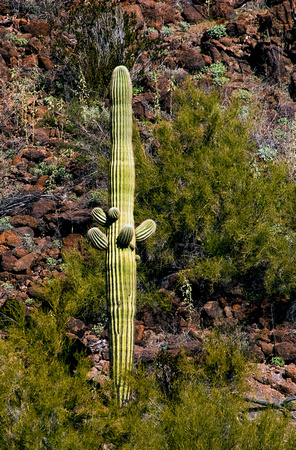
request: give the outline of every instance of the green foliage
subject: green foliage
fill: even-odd
[[[202,79],[206,76],[209,76],[213,78],[213,81],[215,85],[220,87],[229,82],[229,78],[225,77],[224,74],[225,74],[227,70],[223,62],[219,61],[215,63],[214,63],[207,67],[202,68],[199,74],[195,75],[194,79],[198,80]]]
[[[174,31],[172,27],[167,26],[163,26],[161,30],[161,36],[164,37],[170,37],[173,33],[174,35]]]
[[[178,24],[180,25],[178,25],[180,30],[182,31],[186,31],[190,28],[190,24],[188,22],[184,21],[183,21]]]
[[[5,38],[8,41],[14,44],[14,45],[21,46],[27,46],[28,42],[28,40],[24,38],[20,38],[16,36],[16,35],[12,33],[8,33]]]
[[[155,218],[159,231],[156,239],[152,239],[146,246],[146,255],[151,277],[157,273],[163,275],[175,268],[182,269],[191,268],[193,276],[212,282],[224,281],[240,277],[246,277],[250,270],[254,270],[264,278],[265,287],[270,292],[289,294],[295,287],[294,245],[296,241],[294,216],[295,206],[295,184],[290,182],[288,168],[284,162],[265,161],[261,163],[254,158],[257,151],[250,137],[253,124],[242,110],[238,98],[224,105],[217,92],[204,93],[196,89],[189,83],[184,91],[178,90],[175,97],[176,115],[172,122],[160,122],[154,129],[160,144],[152,162],[144,157],[139,143],[135,138],[135,150],[137,157],[137,194],[136,213],[138,222],[149,215]]]
[[[81,252],[74,250],[64,253],[64,262],[63,266],[64,278],[54,278],[45,284],[40,294],[42,299],[52,307],[56,304],[63,305],[69,317],[75,315],[85,321],[98,322],[105,311],[105,289],[104,266],[105,266],[104,255],[92,248],[84,242]],[[56,265],[57,261],[53,260],[52,269]]]
[[[225,36],[227,34],[225,25],[215,25],[211,27],[206,31],[206,36],[211,39],[216,39],[218,40]]]
[[[283,367],[285,365],[285,361],[282,358],[278,357],[272,357],[270,361],[270,363],[278,366]]]
[[[9,219],[9,217],[5,216],[1,218],[0,219],[0,233],[1,233],[5,231],[12,230],[14,227],[10,224]]]
[[[49,164],[45,162],[41,162],[37,167],[32,169],[33,173],[40,175],[50,175],[46,183],[46,188],[48,191],[63,183],[72,179],[72,175],[67,171],[66,167],[61,166],[57,162],[53,164]]]
[[[199,365],[184,357],[168,360],[159,360],[152,372],[138,365],[136,376],[131,380],[135,400],[120,410],[110,395],[110,381],[101,390],[88,380],[87,373],[90,367],[85,357],[65,335],[65,325],[70,312],[65,300],[32,311],[30,316],[25,316],[25,309],[16,301],[10,300],[3,311],[7,320],[1,320],[1,328],[5,328],[9,334],[6,340],[0,339],[0,446],[2,450],[35,449],[51,449],[72,450],[98,448],[163,450],[168,449],[234,449],[291,450],[295,448],[296,434],[290,423],[288,414],[269,410],[261,412],[254,418],[250,418],[241,389],[244,372],[241,366],[246,357],[239,355],[237,337],[230,337],[229,346],[226,335],[209,335],[205,358]],[[165,370],[171,375],[170,396],[163,395],[163,379],[161,375]]]

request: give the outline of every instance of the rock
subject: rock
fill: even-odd
[[[17,258],[13,255],[12,251],[7,251],[3,253],[1,259],[1,264],[2,270],[7,271],[9,272],[13,270],[15,263],[17,262]]]
[[[48,69],[46,70],[51,70],[55,67],[54,64],[50,58],[46,56],[42,55],[38,55],[39,63],[40,67],[43,68]]]
[[[39,53],[41,49],[43,46],[40,40],[36,37],[32,37],[29,41],[28,43],[29,47],[30,47],[38,53]]]
[[[283,49],[277,44],[270,41],[263,42],[258,42],[255,46],[251,53],[250,58],[250,64],[256,75],[264,77],[271,82],[281,82],[287,77],[288,73],[287,69],[288,61],[283,54]]]
[[[222,18],[229,20],[233,17],[234,13],[234,7],[235,6],[231,5],[230,1],[224,0],[212,0],[210,8],[210,16],[215,19]]]
[[[22,28],[25,32],[30,33],[34,36],[37,37],[44,36],[42,37],[49,36],[50,32],[50,26],[47,21],[43,20],[32,20],[26,24],[22,26]]]
[[[200,71],[206,64],[204,57],[201,55],[200,50],[193,48],[183,48],[185,49],[177,50],[175,55],[178,66],[179,66],[186,70],[190,73],[195,73]]]
[[[26,158],[27,160],[32,161],[37,163],[41,162],[48,157],[48,152],[44,149],[41,147],[37,147],[29,146],[23,150],[22,153],[22,158]],[[48,138],[46,135],[46,139],[48,140]],[[38,137],[38,132],[37,130],[37,135]],[[36,135],[36,134],[34,134],[35,137]],[[36,133],[36,129],[35,132]]]
[[[223,318],[223,311],[221,307],[220,306],[218,301],[208,301],[203,307],[201,311],[201,322],[204,328],[205,327],[211,326],[213,325],[222,318]]]
[[[14,266],[13,267],[13,271],[18,272],[22,272],[26,271],[31,268],[37,256],[35,252],[31,253],[27,254],[29,255],[24,256],[15,262]]]
[[[281,358],[286,362],[284,363],[295,362],[296,358],[296,345],[290,342],[282,342],[274,345],[274,355]]]
[[[193,5],[189,3],[184,3],[186,4],[183,4],[181,15],[184,20],[185,21],[191,24],[195,24],[198,22],[207,18],[207,12],[202,6],[198,5]]]
[[[4,231],[0,236],[0,245],[4,245],[10,247],[18,247],[23,245],[23,241],[22,239],[15,231],[11,230],[6,230],[8,231]]]
[[[141,321],[135,320],[135,344],[139,344],[143,338],[144,329],[145,329],[144,325]]]
[[[29,227],[33,229],[37,229],[38,227],[38,221],[33,217],[29,215],[15,215],[10,218],[10,224],[15,227]]]
[[[82,338],[83,335],[85,331],[85,324],[80,320],[75,318],[71,318],[68,322],[67,325],[67,329],[68,329],[70,333],[74,334],[80,338]]]
[[[285,376],[286,378],[290,378],[295,384],[296,382],[296,365],[294,364],[290,364],[285,366]]]
[[[3,59],[1,57],[2,61],[0,59],[0,84],[1,86],[9,81],[11,77],[11,71],[6,65]]]
[[[47,214],[54,212],[56,210],[57,204],[55,201],[45,198],[41,198],[41,199],[34,203],[32,209],[32,216],[36,218],[41,218]]]
[[[22,65],[24,69],[30,69],[34,68],[38,66],[38,59],[36,55],[35,54],[31,54],[29,55],[25,55],[22,61]]]
[[[74,211],[69,210],[61,214],[57,217],[59,225],[62,227],[62,233],[65,234],[71,233],[79,231],[85,231],[87,227],[92,221],[91,216],[91,209],[83,209]]]
[[[238,37],[244,35],[246,32],[246,27],[244,23],[245,22],[239,21],[237,22],[229,22],[226,26],[227,35],[231,37]]]
[[[49,137],[45,130],[41,128],[35,128],[34,131],[34,142],[38,145],[42,146],[47,144],[49,141]],[[47,155],[44,151],[40,151],[39,149],[40,154],[42,154],[44,160],[47,156]]]
[[[166,7],[165,3],[157,3],[153,0],[138,0],[139,5],[140,5],[145,22],[147,27],[151,27],[156,28],[159,32],[164,24],[164,15],[165,7]]]
[[[261,340],[260,344],[262,351],[263,352],[265,357],[267,358],[273,355],[273,345],[269,343],[262,341]]]
[[[83,237],[79,234],[71,234],[63,238],[62,242],[63,244],[63,250],[64,250],[78,249],[82,238]]]
[[[135,28],[136,30],[144,28],[143,27],[145,22],[143,16],[140,6],[135,4],[124,4],[122,7],[123,11],[129,15],[135,15],[135,22],[136,20]]]
[[[134,345],[134,359],[137,363],[140,359],[144,362],[149,363],[153,362],[156,358],[159,352],[159,348],[152,347],[148,347],[144,348],[137,345]]]
[[[33,238],[34,236],[34,231],[29,227],[20,227],[16,229],[16,233],[22,238],[27,237]],[[24,239],[22,239],[23,244],[24,243]]]

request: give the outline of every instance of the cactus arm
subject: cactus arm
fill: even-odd
[[[91,228],[88,232],[88,236],[94,247],[95,247],[100,250],[104,250],[108,248],[108,239],[106,235],[99,229],[95,227],[93,228]]]
[[[105,212],[99,207],[97,207],[92,210],[92,218],[99,224],[103,226],[106,226],[107,224],[107,216]]]
[[[136,228],[135,233],[136,241],[138,242],[142,242],[149,238],[155,231],[156,229],[156,224],[153,220],[149,219],[148,219],[143,222]]]

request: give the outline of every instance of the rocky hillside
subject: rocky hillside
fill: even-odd
[[[82,116],[74,117],[78,110],[68,108],[66,86],[69,80],[57,47],[62,35],[69,55],[78,42],[75,37],[59,28],[81,2],[75,0],[64,3],[54,21],[45,6],[19,8],[18,2],[0,1],[0,81],[1,85],[0,186],[0,307],[10,298],[15,298],[24,304],[29,314],[38,295],[37,286],[50,277],[63,277],[63,253],[69,249],[80,248],[82,239],[91,223],[91,210],[96,201],[104,205],[107,182],[106,167],[95,162],[91,149],[97,138],[101,148],[108,150],[108,100],[103,98],[97,113],[85,106]],[[255,132],[259,147],[266,140],[270,142],[269,129],[276,129],[281,118],[293,123],[296,109],[296,71],[294,65],[296,58],[296,10],[292,1],[204,0],[135,0],[120,2],[119,6],[132,19],[139,36],[145,35],[159,59],[154,61],[148,46],[141,51],[135,64],[133,108],[144,147],[158,146],[151,136],[151,128],[159,115],[165,118],[172,114],[172,93],[189,75],[197,86],[207,89],[217,85],[226,98],[236,94],[242,97],[251,95],[260,97],[264,120]],[[295,381],[296,340],[295,329],[295,306],[284,298],[277,298],[275,302],[267,298],[260,302],[244,301],[237,285],[224,292],[217,290],[204,296],[193,318],[180,292],[176,292],[173,278],[160,283],[159,295],[174,299],[170,313],[147,307],[139,310],[136,323],[136,358],[149,362],[163,349],[176,356],[182,346],[190,352],[197,354],[202,351],[202,337],[208,327],[222,325],[243,327],[249,342],[260,361],[269,361],[276,356],[289,364],[279,371],[281,378],[274,389],[281,395],[270,396],[273,400],[296,394]],[[107,331],[95,334],[94,325],[74,318],[69,323],[69,336],[88,346],[95,364],[92,376],[108,372]],[[291,176],[294,176],[294,155],[278,137],[284,155],[291,159]],[[84,157],[74,150],[84,147]],[[257,383],[272,384],[263,377]]]

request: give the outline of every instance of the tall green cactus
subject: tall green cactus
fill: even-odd
[[[107,236],[98,228],[89,229],[88,235],[93,245],[100,250],[107,249],[106,263],[107,299],[109,322],[109,341],[111,368],[111,375],[114,381],[119,405],[128,400],[130,395],[130,389],[128,377],[132,370],[133,360],[134,330],[134,322],[136,299],[136,241],[143,241],[153,234],[156,228],[155,222],[151,220],[144,221],[138,228],[134,229],[134,203],[135,173],[132,143],[132,87],[129,72],[124,66],[118,66],[113,73],[111,83],[111,91],[112,111],[111,118],[112,152],[110,166],[109,201],[110,208],[106,214],[101,208],[94,208],[92,216],[98,224],[107,227]]]

